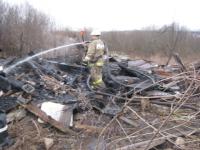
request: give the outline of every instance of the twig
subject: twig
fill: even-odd
[[[116,120],[117,122],[126,136],[129,140],[130,142],[131,144],[132,142],[130,138],[126,132],[121,124],[117,118]]]
[[[135,111],[128,106],[126,107],[130,110],[139,118],[146,124],[154,130],[157,131],[159,130],[157,129],[152,125],[150,124],[143,118]],[[180,148],[179,146],[169,139],[167,138],[166,139],[177,147]],[[161,132],[159,132],[160,135],[164,137],[167,137],[166,135],[165,135]],[[170,134],[168,133],[164,132],[167,134]]]
[[[149,143],[152,143],[152,141],[150,140],[145,141],[143,142],[137,143],[130,145],[125,146],[117,149],[118,150],[124,150],[131,149],[144,150],[144,148],[148,150],[152,148],[165,142],[166,139],[169,138],[167,139],[174,137],[174,135],[167,135],[169,136],[165,137],[156,138],[153,142],[153,144],[149,145]],[[177,137],[188,134],[190,132],[186,131],[182,133],[177,133],[176,136]],[[195,132],[200,132],[200,130],[199,130]]]
[[[173,109],[165,120],[164,122],[163,120],[163,122],[160,126],[157,131],[149,142],[144,150],[148,150],[149,147],[151,143],[157,135],[161,129],[165,124],[167,121],[168,123],[168,121],[174,112],[175,112],[176,108],[175,106],[174,109]],[[186,92],[190,92],[189,91],[192,86],[194,82],[191,82],[190,86],[188,88],[181,99],[179,101],[180,104],[183,98],[184,100],[184,96],[188,93]]]
[[[40,133],[39,127],[38,126],[36,122],[32,119],[31,119],[37,130],[39,138],[41,134]]]

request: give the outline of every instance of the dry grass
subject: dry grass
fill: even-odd
[[[119,57],[124,56],[125,58],[138,59],[144,59],[146,60],[155,62],[161,65],[164,64],[162,65],[166,64],[167,60],[168,60],[168,56],[167,56],[163,54],[157,53],[159,54],[148,54],[150,55],[146,54],[141,54],[129,53],[129,54],[122,52],[118,52],[112,51],[110,52],[111,56],[121,56]],[[184,63],[187,64],[198,61],[200,60],[200,54],[198,53],[194,53],[190,54],[179,54]],[[171,59],[170,64],[175,64],[175,63],[174,59]]]

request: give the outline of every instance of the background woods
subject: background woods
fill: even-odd
[[[0,41],[1,57],[14,56],[21,56],[31,51],[36,50],[40,50],[58,46],[62,45],[67,43],[78,42],[82,40],[78,31],[74,31],[68,28],[58,29],[52,18],[45,14],[37,10],[27,3],[24,5],[10,5],[0,0]],[[142,30],[124,31],[114,31],[104,32],[102,37],[109,47],[110,51],[117,53],[121,53],[131,55],[143,55],[141,56],[157,55],[170,56],[172,52],[177,51],[175,52],[181,53],[182,56],[186,56],[189,54],[196,54],[200,52],[200,32],[196,31],[191,31],[177,24],[173,23],[172,24],[164,26],[160,29],[152,27],[146,28]],[[85,29],[87,32],[85,39],[88,40],[88,34],[92,29]],[[65,53],[66,56],[66,50]]]

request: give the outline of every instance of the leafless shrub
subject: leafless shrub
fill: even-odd
[[[45,14],[37,10],[27,3],[21,6],[9,5],[1,0],[0,1],[0,49],[2,50],[0,53],[0,57],[15,56],[21,56],[31,51],[35,50],[39,51],[73,42],[85,40],[86,41],[90,40],[89,35],[92,29],[85,29],[84,28],[85,32],[84,36],[80,36],[79,31],[74,31],[68,28],[58,29],[52,19]],[[102,38],[105,42],[112,53],[117,53],[134,56],[151,56],[160,55],[170,57],[173,52],[177,52],[181,54],[181,56],[188,56],[188,54],[196,54],[200,52],[200,33],[191,31],[175,23],[169,24],[171,25],[166,25],[159,29],[152,27],[142,29],[144,30],[122,31],[115,31],[103,32]],[[55,56],[53,57],[61,56],[65,57],[71,54],[73,50],[66,50],[49,54],[49,57]]]
[[[104,32],[103,34],[103,38],[104,40],[107,44],[110,50],[111,51],[115,51],[119,53],[123,52],[124,53],[131,55],[144,55],[148,56],[158,54],[169,56],[173,52],[178,52],[186,56],[192,53],[196,53],[200,52],[200,36],[199,38],[200,33],[191,31],[175,23],[172,23],[172,24],[164,26],[163,27],[159,29],[151,28],[147,28],[142,30],[124,31],[118,31]]]

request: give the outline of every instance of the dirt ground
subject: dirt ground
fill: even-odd
[[[50,128],[52,127],[43,127],[37,123],[37,118],[33,118],[27,117],[22,120],[18,122],[16,122],[10,125],[9,128],[10,136],[15,140],[15,144],[9,148],[7,149],[10,150],[41,150],[45,149],[44,140],[44,138],[50,138],[54,139],[54,144],[52,148],[53,149],[58,150],[71,149],[71,139],[65,135],[56,131],[57,130]]]
[[[50,126],[50,125],[38,123],[37,118],[31,114],[29,112],[26,117],[19,121],[14,122],[10,124],[9,125],[9,133],[10,137],[14,140],[15,144],[10,147],[5,149],[12,150],[45,150],[44,138],[50,138],[54,140],[53,146],[49,149],[54,150],[73,150],[80,149],[84,150],[91,149],[95,149],[95,146],[97,142],[97,137],[98,137],[96,132],[94,128],[89,131],[83,130],[77,130],[75,131],[79,134],[76,136],[72,136],[68,134],[65,134]],[[75,120],[85,124],[92,125],[93,123],[94,127],[101,120],[97,118],[99,118],[99,114],[94,115],[94,112],[93,112],[86,114],[81,114],[74,119]],[[109,118],[105,116],[104,118],[106,122],[109,121]],[[89,117],[90,115],[90,119],[86,119]],[[105,122],[100,124],[105,124]]]
[[[54,143],[50,150],[91,150],[95,149],[98,142],[98,137],[99,133],[96,129],[86,130],[76,130],[79,136],[71,136],[67,134],[64,134],[49,125],[45,124],[39,124],[36,117],[29,113],[26,117],[19,121],[9,124],[9,131],[10,137],[15,140],[15,144],[8,148],[8,150],[46,150],[44,143],[44,138],[50,138],[54,140]],[[103,115],[96,114],[93,112],[86,114],[82,114],[77,116],[75,120],[80,122],[84,124],[87,124],[91,126],[105,126],[110,119],[110,117]],[[185,150],[200,150],[200,139],[199,141],[200,136],[199,134],[186,138],[186,145]],[[122,130],[118,126],[114,125],[109,127],[105,139],[111,139],[115,137],[119,138],[119,134]],[[171,148],[171,150],[178,150],[175,146],[168,142],[163,145],[151,150],[167,150],[167,148]],[[105,149],[106,142],[100,139],[100,145],[99,149]],[[113,144],[110,148],[114,147],[118,145]],[[125,127],[123,123],[124,128],[128,129],[128,126]],[[147,117],[150,119],[152,116]],[[90,119],[86,118],[90,117]],[[104,120],[105,122],[101,121]],[[125,144],[121,143],[123,145]],[[98,128],[101,129],[103,128]]]

